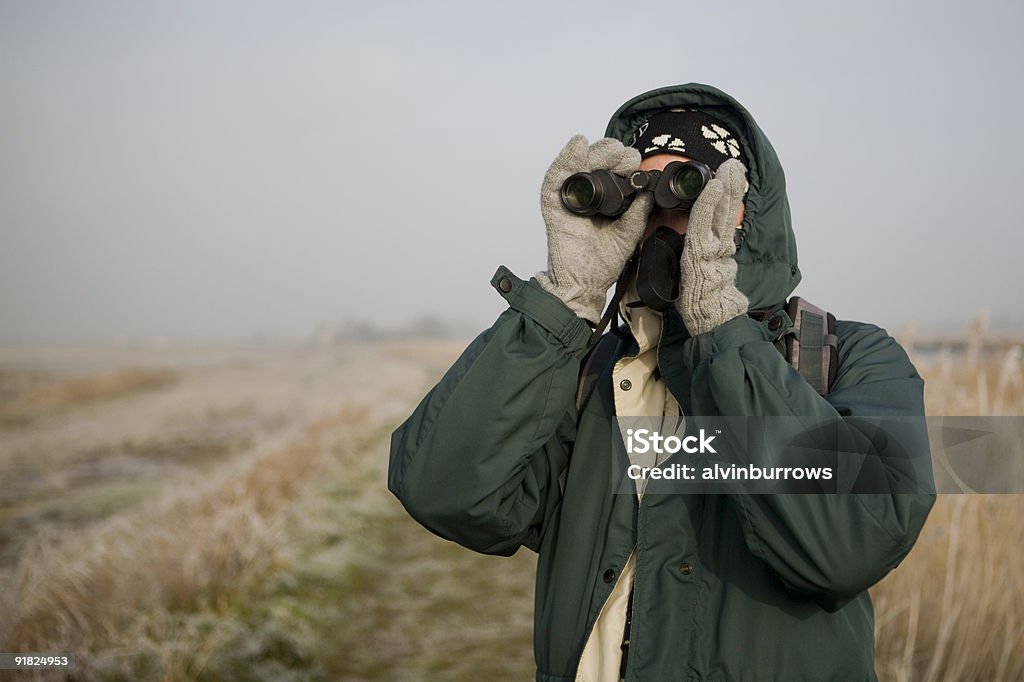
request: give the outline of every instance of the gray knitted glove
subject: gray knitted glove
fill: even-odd
[[[737,160],[731,158],[721,165],[713,178],[703,190],[692,207],[681,260],[682,273],[681,294],[676,304],[688,331],[694,336],[707,332],[736,317],[746,314],[749,303],[746,297],[736,286],[737,265],[734,256],[736,249],[734,238],[737,214],[747,186],[745,166]]]
[[[641,193],[626,212],[614,220],[601,216],[586,217],[573,214],[562,206],[560,192],[563,182],[573,173],[605,169],[626,176],[640,167],[640,153],[615,139],[604,138],[591,145],[583,135],[577,135],[572,138],[547,171],[541,189],[541,209],[547,232],[548,254],[548,270],[535,275],[541,287],[559,298],[580,317],[593,323],[599,321],[608,290],[617,278],[642,236],[653,199],[650,193]]]

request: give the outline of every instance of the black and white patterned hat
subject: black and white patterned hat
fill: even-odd
[[[746,157],[735,134],[724,126],[714,117],[700,110],[678,108],[658,112],[641,124],[630,140],[629,145],[638,149],[643,159],[656,154],[667,153],[681,155],[704,163],[714,170],[728,159],[737,158],[747,167]]]

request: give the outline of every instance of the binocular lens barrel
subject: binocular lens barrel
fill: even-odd
[[[571,212],[583,215],[593,215],[600,203],[599,191],[600,187],[594,181],[593,177],[587,173],[577,173],[566,180],[562,187],[561,193],[563,205]]]
[[[673,195],[682,201],[687,202],[695,201],[698,196],[705,186],[705,179],[702,173],[695,167],[691,165],[683,164],[672,175],[670,179],[670,187]]]

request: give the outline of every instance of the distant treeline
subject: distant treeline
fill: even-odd
[[[403,324],[384,325],[365,320],[350,320],[343,322],[329,324],[325,323],[318,326],[313,336],[315,343],[326,344],[345,342],[358,342],[421,339],[447,340],[471,338],[481,331],[477,327],[465,321],[446,319],[436,315],[425,315]]]

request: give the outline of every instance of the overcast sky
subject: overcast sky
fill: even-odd
[[[691,3],[475,2],[1,2],[0,12],[0,343],[249,338],[256,334],[309,334],[317,324],[362,319],[387,326],[433,312],[484,328],[505,306],[487,282],[500,263],[526,278],[544,267],[547,253],[538,203],[542,174],[572,133],[600,138],[610,115],[624,100],[653,87],[693,81],[714,84],[743,102],[769,136],[785,166],[804,279],[797,292],[842,317],[891,326],[962,323],[982,307],[1022,328],[1024,221],[1021,217],[1024,87],[1024,2]]]

